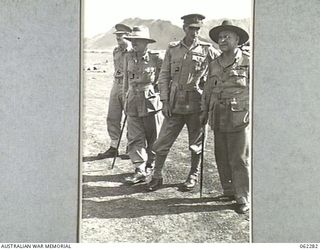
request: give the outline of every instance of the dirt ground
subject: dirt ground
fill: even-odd
[[[82,190],[83,194],[81,232],[81,243],[129,242],[168,242],[172,243],[221,242],[249,242],[249,215],[239,215],[234,210],[234,203],[214,201],[213,197],[218,196],[221,192],[213,151],[213,133],[209,130],[205,153],[204,172],[203,197],[199,198],[199,188],[191,192],[182,192],[180,186],[186,179],[190,164],[190,152],[188,148],[186,128],[185,127],[171,150],[165,165],[164,187],[154,192],[145,192],[145,183],[132,186],[124,184],[124,178],[134,171],[130,161],[117,158],[115,168],[110,170],[112,159],[95,160],[95,156],[109,147],[109,139],[107,133],[106,118],[109,96],[112,85],[112,74],[113,70],[111,53],[85,53],[84,95],[83,122],[83,181]],[[127,139],[123,138],[120,148],[120,154],[124,153]],[[97,70],[92,70],[93,65]],[[86,70],[90,67],[90,71]]]

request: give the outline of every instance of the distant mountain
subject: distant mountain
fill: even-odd
[[[169,42],[174,41],[180,40],[184,33],[182,29],[177,26],[172,24],[170,21],[156,20],[151,19],[147,20],[138,18],[129,18],[120,22],[132,26],[138,26],[142,25],[148,27],[150,32],[150,37],[156,40],[157,42],[149,45],[149,48],[154,49],[166,49]],[[111,47],[115,47],[117,43],[116,42],[114,33],[114,29],[112,29],[107,32],[93,37],[94,38],[89,38],[85,44],[85,49],[100,49],[98,50],[108,49]]]
[[[173,41],[177,41],[183,38],[184,32],[182,28],[172,24],[170,21],[149,19],[149,20],[137,18],[129,18],[120,22],[132,26],[138,26],[142,25],[149,28],[151,38],[155,39],[157,42],[149,45],[149,49],[157,49],[162,50],[167,48],[169,42]],[[91,38],[85,38],[84,45],[85,49],[90,50],[109,50],[116,46],[116,42],[113,28],[105,33],[99,34]],[[209,37],[208,33],[211,28],[218,25],[222,24],[222,19],[217,19],[205,22],[200,32],[200,39],[204,41],[213,43]],[[239,20],[231,20],[236,24],[248,31],[250,26],[250,19],[243,19]]]

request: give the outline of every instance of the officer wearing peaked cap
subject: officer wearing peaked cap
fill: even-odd
[[[192,27],[201,28],[203,24],[203,20],[206,17],[200,14],[189,14],[187,15],[183,16],[180,18],[184,21],[184,25],[189,26],[187,27]]]
[[[247,32],[241,28],[234,25],[226,19],[221,25],[211,29],[209,33],[210,38],[218,44],[222,54],[210,63],[208,78],[202,98],[202,110],[201,121],[204,125],[209,118],[209,123],[214,131],[215,149],[215,156],[223,193],[219,198],[225,198],[234,199],[238,202],[237,212],[244,213],[249,210],[249,138],[250,134],[248,129],[249,121],[249,55],[237,48],[248,41],[249,37]]]
[[[151,181],[148,185],[147,190],[152,191],[157,189],[162,185],[163,179],[163,175],[162,170],[167,156],[171,147],[185,125],[187,125],[190,150],[194,144],[201,149],[201,137],[202,131],[200,121],[200,111],[201,95],[200,82],[204,80],[207,75],[208,63],[218,55],[218,52],[208,43],[203,42],[198,39],[199,31],[203,23],[204,16],[199,14],[191,14],[182,17],[184,23],[183,28],[185,35],[181,41],[170,43],[165,55],[158,82],[161,100],[163,104],[163,113],[165,117],[160,133],[159,137],[155,143],[153,148],[156,154],[154,173]],[[191,167],[184,186],[187,190],[193,189],[197,183],[200,165],[200,152],[191,150]]]
[[[120,137],[121,129],[121,123],[123,115],[123,110],[124,106],[122,90],[123,78],[123,64],[124,56],[127,52],[131,50],[131,46],[129,41],[124,40],[124,37],[132,31],[130,27],[124,24],[120,23],[115,25],[115,29],[114,35],[115,33],[118,46],[114,48],[113,52],[114,70],[113,80],[113,84],[110,95],[109,101],[109,105],[107,117],[107,128],[110,139],[111,139],[110,148],[104,152],[98,154],[98,158],[112,158],[118,155],[117,144]]]
[[[115,25],[116,32],[115,30],[114,34],[126,34],[126,35],[130,33],[131,33],[132,29],[128,26],[124,24],[120,23],[118,24]]]
[[[160,111],[162,106],[160,101],[159,94],[155,91],[162,61],[157,53],[153,53],[147,48],[148,44],[156,42],[154,39],[150,38],[148,27],[139,26],[135,26],[132,31],[133,32],[124,39],[131,41],[133,49],[131,52],[127,53],[124,59],[124,74],[123,89],[125,104],[125,112],[127,115],[128,127],[128,152],[135,170],[133,174],[126,179],[126,182],[133,184],[146,181],[147,176],[151,173],[154,165],[155,154],[152,150],[153,144],[159,133],[162,121]]]

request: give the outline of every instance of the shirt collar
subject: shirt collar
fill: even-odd
[[[199,45],[199,39],[198,38],[194,40],[193,44],[189,47],[184,43],[184,39],[183,38],[180,42],[180,46],[183,46],[187,48],[188,49],[192,49]]]
[[[147,50],[143,56],[142,59],[145,61],[149,61],[149,50]]]
[[[144,54],[141,59],[147,62],[148,62],[150,58],[149,53],[149,51],[148,48]],[[136,59],[137,57],[137,53],[134,53],[135,57]]]
[[[237,49],[235,56],[235,61],[236,63],[239,62],[242,57],[242,50],[238,48]]]
[[[230,67],[238,64],[242,58],[242,50],[238,48],[236,50],[235,57],[233,63],[225,67],[222,66],[220,62],[222,54],[218,57],[217,61],[219,65],[223,68],[228,68]]]
[[[127,43],[126,45],[122,46],[118,46],[118,50],[121,52],[126,52],[130,49]]]

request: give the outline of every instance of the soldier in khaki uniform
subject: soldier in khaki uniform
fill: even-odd
[[[212,40],[218,43],[222,53],[220,56],[210,63],[208,78],[202,98],[202,111],[201,120],[203,124],[209,119],[209,123],[214,131],[215,143],[215,154],[220,180],[224,194],[219,198],[225,198],[234,199],[238,202],[237,212],[244,213],[249,210],[249,139],[250,134],[248,129],[249,119],[249,58],[248,53],[237,48],[249,39],[247,32],[228,21],[224,21],[222,25],[212,28],[209,34]]]
[[[198,14],[192,14],[181,17],[184,21],[183,28],[185,32],[185,37],[180,41],[170,43],[165,55],[158,82],[161,99],[163,103],[163,113],[165,117],[158,140],[155,143],[153,148],[156,153],[156,157],[154,173],[152,179],[147,188],[150,191],[157,190],[163,183],[162,170],[165,161],[171,147],[185,124],[187,125],[189,140],[189,146],[195,145],[201,148],[201,138],[202,130],[200,122],[200,113],[201,95],[200,82],[206,78],[208,66],[209,62],[219,54],[209,43],[201,42],[198,38],[199,30],[202,25],[202,21],[205,17]],[[191,168],[184,187],[189,190],[195,187],[197,182],[200,164],[200,152],[195,152],[191,149]]]
[[[107,125],[108,133],[110,137],[111,141],[109,149],[103,153],[98,153],[98,158],[112,158],[118,155],[117,144],[120,136],[121,128],[121,122],[123,115],[123,110],[124,106],[122,89],[123,81],[123,65],[124,55],[129,51],[131,51],[131,43],[123,38],[130,33],[132,29],[128,26],[123,24],[116,24],[115,27],[116,31],[114,33],[116,37],[118,45],[113,51],[114,69],[114,80],[112,89],[110,95],[109,101],[109,105],[107,117]]]
[[[157,112],[162,108],[159,95],[154,88],[157,81],[162,62],[158,53],[153,53],[147,49],[148,43],[153,43],[156,41],[149,37],[149,31],[147,27],[139,26],[135,26],[130,36],[124,38],[132,42],[133,51],[127,53],[124,59],[124,71],[123,92],[125,95],[125,112],[127,116],[128,126],[128,152],[135,169],[135,173],[131,176],[126,178],[126,182],[133,184],[145,181],[147,176],[153,167],[154,163],[155,154],[152,150],[153,144],[159,134],[161,123],[161,112]]]

